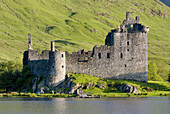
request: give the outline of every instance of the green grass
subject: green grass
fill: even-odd
[[[21,93],[15,92],[15,95],[14,92],[10,92],[12,93],[4,93],[0,94],[0,97],[19,97],[26,98],[24,97],[28,98],[26,97],[35,98],[55,98],[53,97],[61,98],[65,98],[74,97],[77,95],[71,94],[49,94],[51,93],[46,94],[42,94],[28,93]]]
[[[123,19],[125,19],[125,13],[128,11],[133,12],[132,17],[140,16],[141,23],[150,27],[150,31],[148,34],[148,45],[149,61],[158,60],[162,60],[170,68],[168,64],[170,64],[170,31],[169,27],[170,25],[170,21],[169,17],[161,17],[159,13],[170,15],[169,7],[166,6],[160,2],[156,2],[153,0],[142,1],[140,0],[99,0],[42,0],[36,0],[32,1],[28,0],[0,0],[0,13],[1,11],[0,20],[0,25],[1,23],[0,32],[0,60],[3,61],[5,60],[22,61],[22,55],[25,50],[27,50],[27,34],[30,33],[32,34],[33,42],[34,49],[39,50],[50,49],[50,40],[56,40],[56,47],[63,50],[71,52],[76,51],[80,49],[91,50],[94,45],[100,45],[104,44],[105,37],[110,30],[115,28],[122,23]],[[96,32],[92,32],[89,30],[96,30]]]
[[[101,85],[105,87],[103,88],[98,88],[94,86],[89,88],[90,89],[83,89],[84,93],[96,95],[94,96],[100,96],[100,95],[104,97],[135,97],[158,96],[170,96],[170,83],[157,81],[148,81],[148,83],[142,82],[133,81],[125,80],[119,80],[107,79],[103,79],[96,77],[84,74],[70,74],[71,78],[72,78],[74,83],[79,83],[83,86],[87,85],[91,83],[94,83],[96,85]],[[108,87],[108,84],[117,85],[124,84],[128,84],[132,85],[136,87],[138,86],[141,92],[139,96],[137,92],[137,95],[124,93],[117,89],[118,88],[112,87]],[[151,88],[154,91],[148,93],[147,88]],[[161,94],[163,95],[160,95]]]

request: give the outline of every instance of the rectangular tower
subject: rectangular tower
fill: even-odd
[[[127,79],[134,80],[143,81],[147,82],[148,72],[148,65],[147,46],[147,33],[149,29],[149,28],[139,24],[139,17],[136,17],[136,20],[130,18],[130,13],[128,12],[126,16],[126,20],[124,20],[122,25],[116,29],[112,31],[110,39],[113,39],[109,41],[111,41],[113,40],[115,65],[115,68],[117,72],[116,77],[113,78],[122,79]],[[106,42],[106,46],[108,43],[110,47],[110,42]]]

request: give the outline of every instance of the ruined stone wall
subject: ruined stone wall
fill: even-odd
[[[108,47],[105,45],[103,45],[99,47],[95,46],[92,51],[90,56],[86,55],[88,54],[75,53],[71,54],[67,53],[66,55],[67,61],[66,60],[67,65],[66,70],[67,72],[76,73],[82,73],[90,75],[97,76],[103,78],[109,78],[111,75],[111,71],[112,67],[111,66],[113,62],[114,55],[114,51],[112,46]],[[80,58],[84,58],[84,60],[81,60],[80,62]]]
[[[46,50],[42,51],[41,55],[40,53],[39,55],[38,51],[34,50],[28,50],[28,60],[38,60],[45,59],[49,59],[49,50]]]
[[[23,57],[24,55],[23,60],[23,66],[24,66],[28,65],[28,61],[35,60],[40,60],[47,59],[45,60],[49,59],[49,50],[45,50],[41,52],[43,53],[39,54],[38,51],[34,50],[28,50],[24,52]]]
[[[95,76],[102,78],[126,79],[142,81],[147,81],[147,33],[143,31],[137,32],[136,28],[133,28],[128,31],[117,32],[113,31],[112,30],[114,46],[110,46],[104,45],[99,47],[95,46],[92,51],[90,56],[85,53],[75,52],[71,54],[67,53],[66,52],[67,60],[66,58],[67,64],[66,71],[72,73],[82,73]]]
[[[29,61],[28,62],[28,68],[30,69],[31,73],[33,76],[46,77],[49,75],[49,60],[31,60]]]

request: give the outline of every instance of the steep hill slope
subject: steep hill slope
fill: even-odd
[[[41,50],[50,48],[50,41],[55,39],[56,43],[56,47],[63,50],[72,52],[80,49],[91,50],[94,45],[100,45],[104,44],[105,37],[110,30],[115,28],[122,23],[123,19],[125,19],[125,15],[127,11],[133,12],[132,17],[140,16],[141,23],[150,27],[150,31],[148,35],[148,47],[149,61],[157,60],[161,60],[166,65],[170,64],[170,30],[169,26],[170,24],[169,13],[170,9],[161,2],[157,0],[91,0],[23,0],[0,0],[0,61],[7,60],[21,61],[23,52],[27,49],[27,43],[28,33],[32,34],[33,41],[33,45],[34,49]]]

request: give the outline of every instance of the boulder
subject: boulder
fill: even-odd
[[[81,84],[79,83],[75,85],[75,83],[73,83],[71,84],[71,87],[69,92],[69,94],[73,94],[76,90],[81,87]],[[75,85],[75,86],[74,86]]]
[[[136,89],[133,85],[133,91],[130,93],[140,93],[140,90],[137,89],[139,89],[137,85]]]
[[[116,88],[120,89],[120,91],[128,93],[140,93],[139,87],[134,88],[136,87],[129,84],[124,84],[119,86]]]
[[[68,78],[68,80],[65,84],[65,87],[68,88],[71,86],[72,80],[71,78]]]

